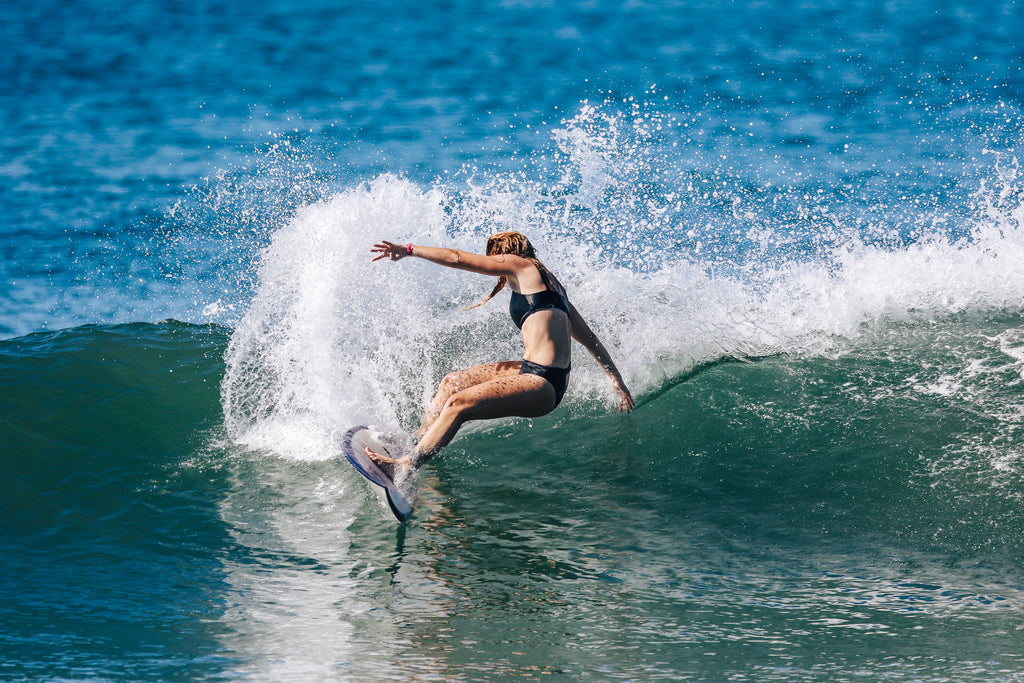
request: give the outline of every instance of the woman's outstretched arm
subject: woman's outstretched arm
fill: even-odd
[[[518,256],[507,254],[488,256],[454,249],[422,246],[409,244],[403,245],[383,240],[372,247],[371,252],[379,254],[371,260],[376,261],[387,258],[395,262],[409,256],[420,258],[439,265],[486,275],[501,277],[513,276],[530,262]]]
[[[619,394],[619,412],[629,412],[636,406],[633,398],[606,348],[579,313],[575,307],[570,301],[569,305],[570,335],[585,347],[610,377],[616,390]]]

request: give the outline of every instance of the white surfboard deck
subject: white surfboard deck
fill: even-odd
[[[346,458],[361,475],[369,481],[373,490],[388,506],[399,521],[405,521],[413,514],[414,506],[396,484],[366,454],[364,449],[368,447],[376,453],[383,453],[391,457],[397,457],[402,454],[392,452],[396,448],[384,443],[367,426],[357,426],[348,430],[342,437],[342,450]]]

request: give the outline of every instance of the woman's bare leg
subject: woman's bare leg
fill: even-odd
[[[551,411],[557,404],[555,392],[551,384],[539,376],[507,372],[507,368],[501,370],[495,378],[472,385],[467,388],[450,394],[446,399],[437,416],[423,434],[414,450],[409,456],[396,460],[367,450],[368,455],[395,481],[423,464],[450,442],[462,425],[467,421],[515,416],[522,417],[538,417]]]
[[[443,378],[431,403],[426,412],[422,422],[415,435],[418,439],[424,435],[441,413],[447,401],[453,394],[485,382],[504,376],[518,375],[522,364],[521,361],[504,361],[476,366],[448,374]]]
[[[550,383],[535,375],[512,374],[499,377],[452,394],[446,401],[438,417],[420,439],[412,455],[414,468],[418,468],[449,443],[463,424],[468,421],[516,416],[521,417],[538,417],[551,411],[557,403],[554,389]]]

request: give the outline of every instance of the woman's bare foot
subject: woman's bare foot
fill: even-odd
[[[386,455],[377,453],[366,447],[364,450],[367,455],[393,482],[397,482],[397,476],[404,475],[408,473],[412,468],[412,460],[409,458],[400,458],[396,459]]]

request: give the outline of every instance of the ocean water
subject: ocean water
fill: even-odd
[[[1016,2],[570,2],[206,3],[80,1],[11,4],[0,27],[0,382],[0,680],[323,680],[1024,681],[1024,179],[1018,160],[1024,136],[1024,8]],[[399,526],[337,452],[342,432],[357,423],[410,431],[445,372],[522,353],[502,296],[468,312],[492,287],[486,279],[413,261],[370,263],[369,245],[380,238],[477,250],[498,229],[526,231],[613,355],[639,402],[633,414],[619,415],[606,377],[579,347],[566,401],[548,417],[470,425],[420,475],[415,517]]]

